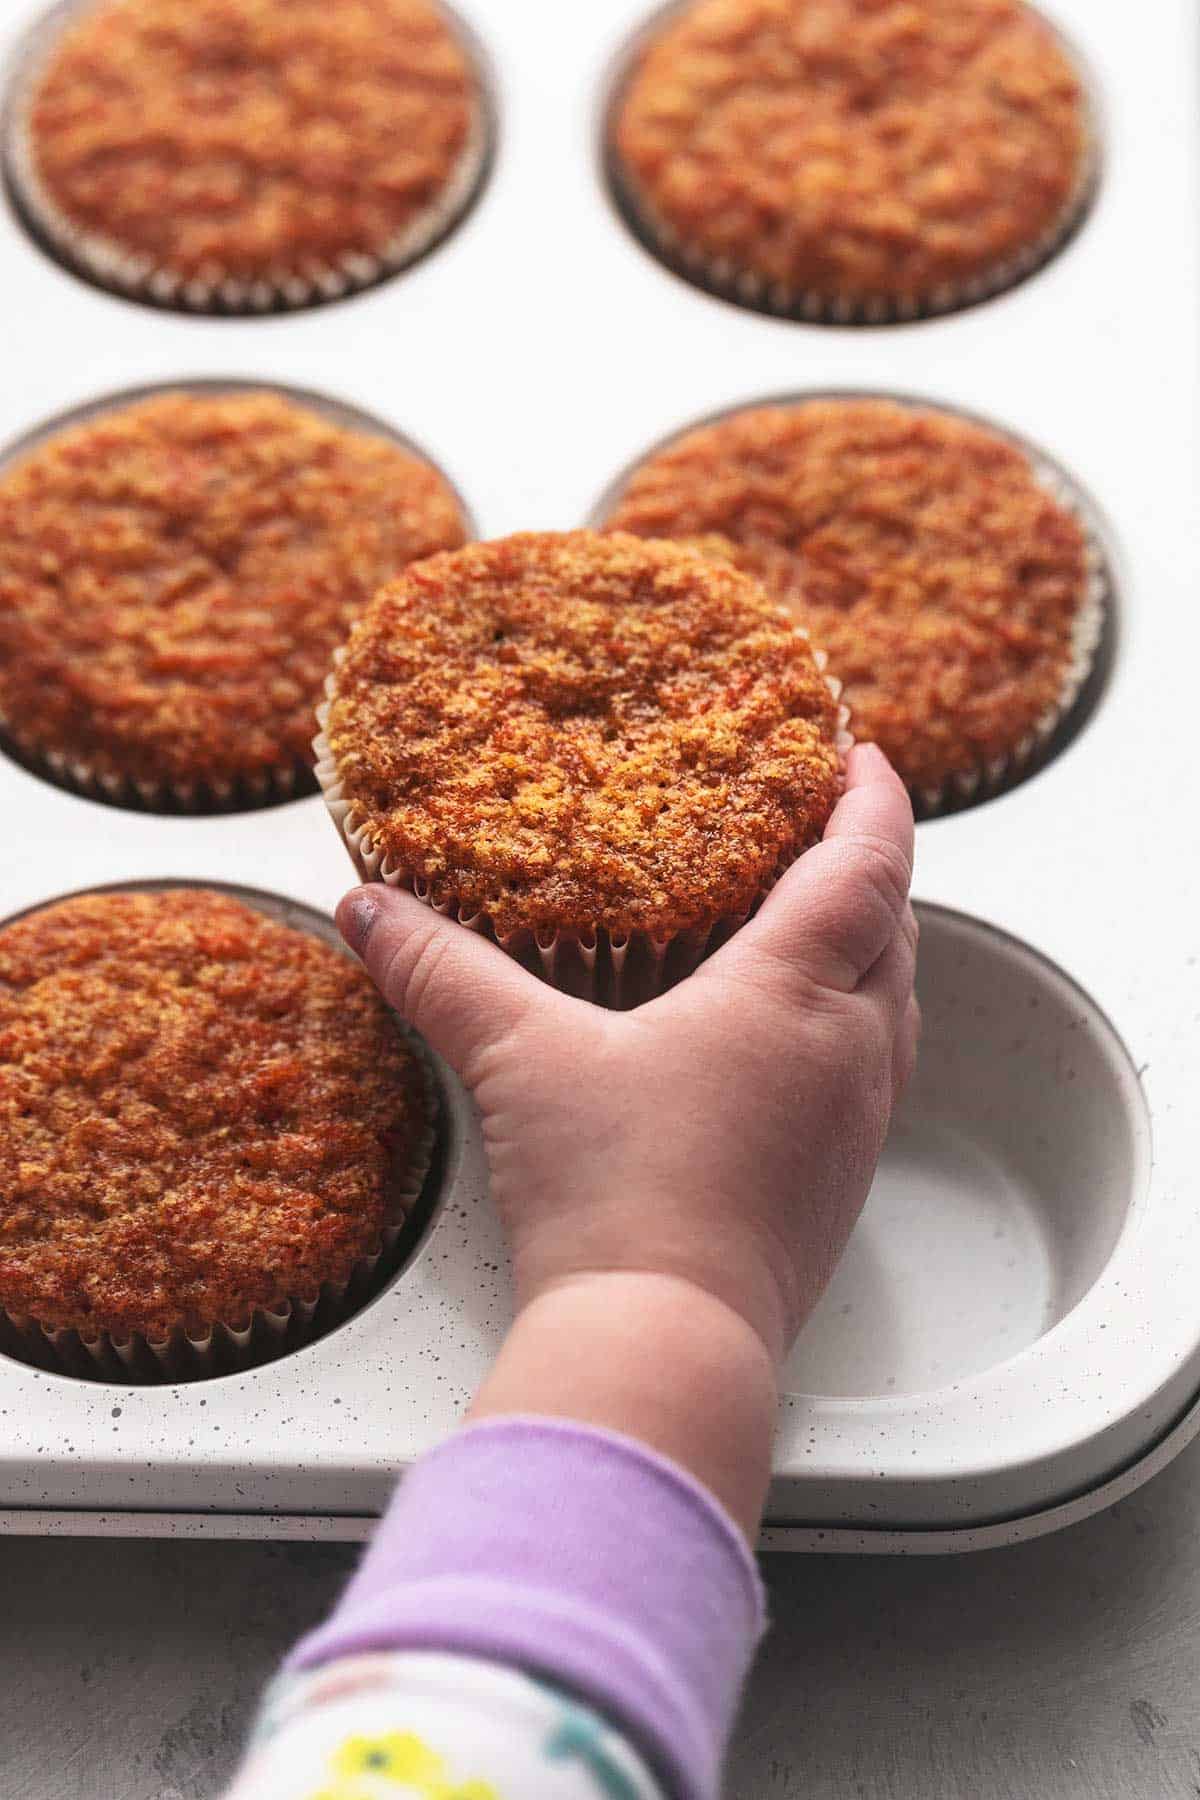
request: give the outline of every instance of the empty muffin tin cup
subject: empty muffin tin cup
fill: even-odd
[[[1108,1264],[1144,1197],[1149,1175],[1149,1118],[1136,1071],[1107,1017],[1065,973],[1024,944],[976,918],[918,904],[921,933],[918,974],[923,1030],[917,1069],[895,1118],[869,1199],[842,1262],[791,1356],[783,1385],[793,1393],[856,1399],[912,1395],[949,1387],[1009,1361],[1055,1329],[1083,1300]]]
[[[187,1382],[248,1370],[310,1344],[337,1327],[382,1291],[407,1260],[426,1225],[435,1199],[441,1107],[436,1079],[428,1050],[414,1032],[397,1017],[396,1024],[422,1070],[428,1123],[408,1167],[392,1179],[389,1197],[392,1220],[383,1228],[377,1250],[359,1260],[344,1279],[326,1281],[310,1292],[287,1297],[276,1306],[250,1308],[239,1318],[215,1322],[202,1332],[192,1333],[180,1326],[160,1340],[135,1332],[120,1341],[104,1331],[90,1337],[75,1329],[55,1329],[0,1307],[0,1352],[54,1373],[126,1384]],[[303,904],[225,883],[160,880],[117,884],[101,891],[153,892],[195,885],[224,893],[278,922],[309,933],[344,955],[349,955],[332,920]]]

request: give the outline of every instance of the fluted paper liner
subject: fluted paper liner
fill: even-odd
[[[312,771],[303,763],[246,773],[235,779],[200,778],[186,782],[97,771],[83,758],[44,748],[22,732],[21,723],[0,711],[0,733],[20,761],[57,784],[84,797],[129,809],[210,815],[278,804],[313,791]]]

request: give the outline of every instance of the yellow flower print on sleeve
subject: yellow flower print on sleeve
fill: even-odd
[[[336,1753],[332,1762],[334,1773],[343,1778],[367,1775],[412,1787],[425,1800],[443,1800],[441,1791],[445,1786],[445,1767],[443,1759],[412,1732],[392,1732],[376,1736],[357,1736],[347,1739]]]
[[[452,1783],[447,1777],[445,1760],[413,1732],[392,1732],[373,1736],[355,1736],[347,1739],[334,1754],[331,1765],[337,1783],[313,1795],[311,1800],[374,1800],[381,1790],[376,1784],[385,1784],[388,1789],[406,1789],[414,1800],[502,1800],[490,1783],[474,1780],[464,1783]]]

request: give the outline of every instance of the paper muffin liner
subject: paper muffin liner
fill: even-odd
[[[22,733],[21,724],[0,710],[0,743],[31,771],[82,797],[133,810],[206,815],[248,810],[278,804],[316,791],[313,772],[305,762],[245,773],[236,778],[199,778],[188,781],[172,781],[164,777],[137,776],[98,771],[84,759],[41,746]]]
[[[439,243],[461,221],[480,191],[492,157],[495,123],[480,46],[461,21],[442,7],[443,16],[474,70],[479,88],[467,141],[441,195],[379,251],[349,251],[327,265],[311,258],[294,267],[281,265],[268,275],[251,278],[230,276],[186,277],[122,246],[117,240],[78,228],[49,195],[38,172],[31,128],[31,108],[39,77],[59,35],[89,0],[67,0],[36,25],[21,47],[4,120],[4,163],[10,189],[26,225],[68,268],[101,287],[166,308],[193,313],[242,316],[303,309],[350,296],[402,271]]]
[[[426,1124],[403,1173],[389,1175],[388,1202],[395,1219],[382,1228],[378,1249],[358,1259],[344,1278],[324,1281],[314,1290],[292,1296],[273,1306],[254,1305],[244,1316],[215,1323],[199,1336],[180,1326],[160,1340],[135,1331],[122,1341],[103,1331],[89,1338],[76,1329],[49,1327],[0,1305],[0,1352],[53,1373],[129,1385],[194,1381],[248,1370],[310,1344],[344,1322],[380,1292],[402,1264],[421,1215],[424,1192],[436,1159],[440,1105],[431,1059],[422,1039],[394,1013],[396,1027],[415,1057],[423,1077]],[[212,884],[167,881],[129,884],[133,889],[210,885],[249,901],[244,890]],[[286,915],[294,925],[294,907]]]
[[[1051,260],[1080,226],[1094,198],[1100,171],[1099,117],[1093,82],[1076,49],[1043,19],[1080,79],[1084,104],[1085,143],[1071,191],[1057,217],[1035,238],[1014,253],[960,281],[941,283],[920,298],[883,293],[866,296],[835,293],[778,282],[727,257],[712,257],[703,247],[691,244],[661,215],[624,163],[615,144],[614,123],[639,54],[683,0],[676,0],[661,10],[627,50],[614,83],[604,125],[604,162],[613,199],[632,232],[658,260],[684,279],[719,297],[767,315],[805,323],[835,325],[884,325],[914,322],[967,308],[1011,288]]]
[[[543,934],[527,929],[506,935],[498,934],[484,913],[464,914],[454,901],[436,901],[425,878],[394,865],[371,839],[367,823],[357,817],[355,804],[345,796],[336,762],[326,735],[329,707],[335,691],[336,668],[344,658],[344,650],[335,655],[334,667],[326,681],[326,699],[317,710],[316,775],[328,809],[361,880],[405,889],[432,910],[492,940],[523,967],[560,990],[613,1010],[629,1010],[672,988],[729,939],[759,905],[794,858],[778,863],[751,908],[718,918],[708,929],[689,930],[662,937],[636,930],[620,938],[603,927]],[[840,702],[842,683],[826,673],[827,657],[821,650],[812,652],[838,707],[837,747],[843,770],[852,744],[849,709]],[[798,634],[807,640],[808,632],[797,626]],[[795,624],[784,608],[779,611]]]
[[[1029,455],[1037,480],[1074,519],[1083,531],[1085,567],[1083,589],[1073,623],[1068,665],[1055,703],[1046,710],[1031,729],[1008,750],[968,770],[953,772],[939,785],[909,786],[918,818],[931,818],[995,796],[1022,780],[1051,749],[1054,737],[1068,722],[1098,666],[1115,600],[1109,560],[1102,546],[1089,507],[1065,475],[1021,446]]]

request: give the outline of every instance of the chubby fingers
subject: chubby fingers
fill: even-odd
[[[880,1007],[893,1030],[898,1029],[913,996],[918,940],[918,926],[910,904],[906,905],[900,921],[885,949],[857,985],[855,993]]]
[[[919,1004],[914,993],[909,998],[893,1047],[892,1064],[892,1091],[893,1107],[897,1103],[913,1074],[917,1060],[922,1022]]]
[[[780,879],[759,912],[713,960],[729,968],[755,958],[804,982],[851,993],[876,964],[911,916],[908,900],[914,849],[913,815],[906,789],[880,750],[864,744],[850,752],[845,792],[832,813],[822,842],[804,854]]]
[[[350,891],[337,908],[337,923],[347,944],[360,958],[386,1001],[469,1081],[472,1063],[479,1053],[517,1029],[523,1022],[573,1004],[524,970],[491,941],[437,912],[408,893],[375,882]]]

